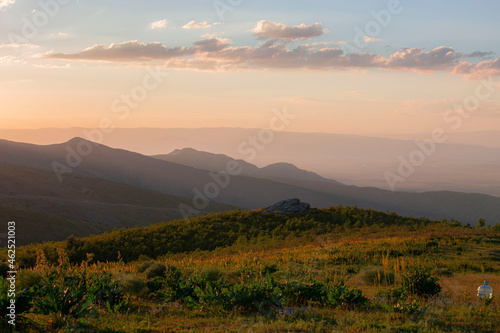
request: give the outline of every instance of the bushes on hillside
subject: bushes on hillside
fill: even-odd
[[[243,237],[249,242],[257,242],[262,239],[315,236],[335,232],[340,228],[349,229],[353,228],[352,221],[359,221],[359,225],[364,227],[403,226],[421,227],[432,223],[448,229],[452,225],[445,220],[440,222],[424,218],[402,217],[395,214],[354,207],[337,206],[324,209],[313,209],[306,214],[286,216],[278,214],[263,214],[257,211],[235,211],[196,217],[188,221],[180,220],[154,224],[146,227],[121,229],[99,235],[82,238],[69,237],[65,242],[44,244],[43,249],[49,261],[55,264],[57,260],[56,247],[65,248],[71,262],[81,262],[86,260],[87,253],[93,253],[95,261],[108,262],[121,260],[128,262],[139,259],[155,258],[170,253],[190,252],[198,249],[208,251],[242,242]],[[18,262],[25,267],[34,267],[36,259],[35,246],[29,246],[18,249]],[[426,251],[424,247],[417,251]]]
[[[386,270],[382,267],[368,267],[361,270],[359,275],[361,280],[366,284],[375,285],[390,285],[394,283],[395,276],[393,270]]]

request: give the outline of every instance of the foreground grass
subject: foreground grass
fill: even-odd
[[[116,313],[96,306],[85,316],[69,319],[61,328],[54,324],[51,316],[29,311],[23,324],[17,328],[19,332],[180,332],[186,331],[209,332],[498,332],[500,321],[497,301],[479,302],[476,295],[477,288],[486,277],[495,292],[499,290],[500,262],[499,255],[500,233],[494,228],[473,228],[429,222],[426,226],[400,225],[341,226],[322,234],[295,232],[284,237],[262,234],[254,238],[239,237],[232,245],[206,250],[163,254],[153,261],[144,255],[134,261],[93,262],[90,255],[85,263],[72,268],[87,274],[108,272],[119,285],[128,301],[127,308]],[[359,288],[370,301],[363,305],[326,306],[310,301],[300,305],[285,305],[247,311],[236,308],[229,309],[208,304],[193,307],[179,300],[169,300],[153,295],[146,285],[151,279],[151,271],[142,270],[147,262],[175,268],[184,279],[199,274],[230,284],[250,284],[270,277],[280,282],[335,281],[344,280],[348,288]],[[401,285],[401,276],[410,268],[428,272],[437,277],[442,292],[432,297],[411,296],[395,300],[386,298],[383,293]],[[52,263],[39,252],[38,266],[19,270],[19,277],[41,274],[67,262],[62,248],[59,263]],[[373,283],[366,280],[362,273],[367,268],[382,269],[395,275],[393,281],[384,281],[383,277]]]

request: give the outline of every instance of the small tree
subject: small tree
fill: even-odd
[[[478,223],[478,227],[480,228],[484,228],[485,226],[485,219],[481,218],[479,218]]]

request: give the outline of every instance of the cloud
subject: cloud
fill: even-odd
[[[483,79],[490,76],[495,76],[500,75],[500,58],[495,58],[497,59],[484,61],[476,64],[464,61],[462,61],[455,66],[450,72],[454,74],[458,74],[463,75],[467,78],[474,80]]]
[[[77,53],[51,53],[43,55],[44,58],[79,60],[108,61],[114,61],[118,62],[127,61],[139,61],[161,59],[167,59],[175,57],[191,55],[195,52],[192,48],[182,47],[169,48],[158,42],[156,42],[145,44],[135,40],[117,44],[112,44],[108,47],[101,44],[95,45]]]
[[[167,24],[167,20],[165,19],[161,20],[160,20],[152,22],[149,25],[149,29],[152,30],[161,29],[166,28]]]
[[[383,40],[381,39],[375,38],[367,36],[365,36],[363,40],[364,40],[365,43],[369,43],[380,42]]]
[[[13,56],[10,55],[6,56],[0,57],[0,65],[10,65],[21,64],[25,64],[26,62],[26,61],[20,58]]]
[[[397,51],[386,57],[377,54],[367,53],[347,53],[340,48],[330,47],[321,47],[325,44],[310,45],[306,44],[299,45],[292,48],[288,40],[270,39],[255,46],[233,46],[231,40],[214,37],[200,40],[189,46],[168,47],[158,42],[145,44],[134,40],[118,44],[104,45],[95,45],[80,52],[74,53],[49,53],[41,56],[44,58],[97,61],[121,62],[165,61],[165,67],[216,71],[239,70],[263,70],[280,68],[285,69],[320,70],[357,70],[380,69],[432,73],[440,71],[463,76],[468,79],[478,80],[490,75],[500,75],[500,59],[489,60],[477,63],[473,63],[464,60],[464,55],[458,53],[451,47],[441,46],[429,51],[419,48],[405,48]],[[299,35],[295,33],[294,38]]]
[[[489,52],[475,51],[476,52],[471,52],[473,53],[463,55],[463,57],[468,58],[487,58],[493,55],[495,53],[490,51]]]
[[[216,22],[216,23],[211,24],[207,23],[207,21],[201,22],[191,21],[189,22],[183,26],[181,27],[184,29],[190,29],[205,28],[209,28],[213,26],[214,25],[221,24]]]
[[[0,49],[19,49],[23,48],[32,49],[39,48],[39,45],[28,43],[11,43],[9,44],[0,44]]]
[[[457,64],[460,55],[455,52],[453,48],[450,47],[440,46],[426,53],[422,48],[406,48],[396,52],[388,58],[383,67],[390,69],[401,69],[422,72],[443,70],[451,67]]]
[[[35,65],[35,67],[45,69],[65,69],[70,67],[70,64],[61,65],[49,64],[38,64],[40,65]]]
[[[15,0],[0,0],[0,12],[3,11],[9,6],[15,3]]]
[[[300,39],[304,40],[319,36],[325,34],[328,30],[322,28],[321,23],[316,23],[310,26],[303,24],[296,26],[291,27],[281,23],[277,23],[269,21],[263,20],[258,22],[254,29],[250,30],[261,39],[278,39],[293,40]]]

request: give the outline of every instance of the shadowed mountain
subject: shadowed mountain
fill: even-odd
[[[487,223],[495,223],[500,220],[500,198],[484,195],[441,191],[418,193],[394,192],[373,188],[364,188],[321,181],[295,180],[288,178],[286,183],[279,181],[246,176],[229,176],[172,163],[147,156],[94,143],[75,137],[67,143],[45,146],[18,143],[0,140],[0,161],[44,169],[52,171],[53,178],[57,179],[56,174],[52,169],[53,163],[59,163],[61,170],[70,171],[74,174],[97,177],[154,190],[173,195],[189,196],[193,197],[192,207],[201,210],[207,202],[207,198],[223,203],[251,209],[260,208],[290,197],[299,198],[317,207],[326,207],[332,205],[355,205],[366,208],[394,211],[402,215],[425,216],[432,219],[453,218],[466,223],[476,223],[479,217],[486,219]],[[79,151],[86,156],[79,157],[75,154]],[[65,182],[68,173],[60,175]]]
[[[314,181],[321,181],[339,183],[332,180],[322,177],[316,173],[300,169],[292,164],[283,162],[272,164],[262,168],[256,166],[243,160],[236,160],[224,154],[215,154],[196,150],[192,148],[175,149],[171,154],[159,155],[154,155],[153,157],[163,160],[187,166],[210,171],[221,172],[226,170],[228,163],[237,162],[241,168],[241,175],[261,178],[286,180],[286,178]]]
[[[64,181],[60,183],[55,175],[50,171],[3,163],[0,163],[0,217],[4,220],[13,220],[17,222],[18,242],[24,244],[35,241],[60,240],[70,235],[81,236],[107,231],[117,228],[147,225],[156,222],[178,219],[183,217],[178,208],[181,203],[190,204],[190,198],[167,195],[159,192],[96,178],[77,175],[65,175]],[[211,203],[204,209],[204,213],[217,212],[234,209],[234,206]],[[5,242],[5,234],[0,236],[0,246]]]

